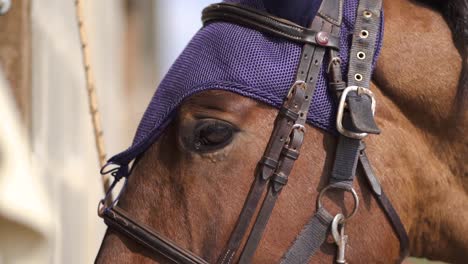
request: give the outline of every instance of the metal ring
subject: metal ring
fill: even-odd
[[[361,60],[364,60],[366,58],[366,54],[363,52],[361,51],[357,53],[357,58]]]
[[[356,192],[353,188],[349,186],[339,185],[330,184],[320,191],[317,201],[317,205],[318,209],[322,208],[323,206],[321,201],[323,197],[323,196],[328,190],[333,189],[340,189],[351,193],[353,197],[354,201],[354,207],[350,215],[344,217],[343,223],[350,219],[351,218],[355,215],[359,206],[359,198]]]
[[[366,10],[363,12],[363,16],[366,18],[368,18],[372,17],[372,13],[368,10]]]
[[[305,132],[305,128],[304,125],[298,124],[294,124],[292,128],[292,130],[296,129],[301,131],[304,132]]]
[[[362,81],[363,77],[362,74],[357,73],[357,75],[356,73],[354,77],[356,81]]]

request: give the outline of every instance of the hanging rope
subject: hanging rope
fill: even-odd
[[[90,60],[90,54],[88,44],[87,34],[84,22],[84,15],[82,1],[80,0],[75,0],[76,10],[76,14],[79,30],[79,36],[81,44],[82,58],[84,68],[89,107],[91,116],[94,133],[95,141],[99,162],[101,169],[106,163],[106,154],[103,137],[103,134],[97,98],[93,73]],[[110,183],[110,176],[107,174],[102,176],[102,182],[104,193],[109,189]],[[111,194],[106,201],[109,205],[112,200],[112,195]]]

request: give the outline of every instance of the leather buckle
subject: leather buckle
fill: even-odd
[[[374,95],[369,89],[363,87],[355,86],[348,86],[342,93],[338,107],[337,117],[336,122],[336,126],[339,133],[347,137],[357,139],[361,139],[367,136],[369,133],[360,133],[351,131],[344,128],[343,124],[343,120],[344,110],[346,106],[346,99],[348,94],[352,91],[356,91],[359,95],[363,94],[367,95],[371,98],[371,102],[372,114],[375,115],[376,101]]]

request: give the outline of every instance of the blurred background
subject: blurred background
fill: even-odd
[[[0,263],[93,263],[106,227],[96,213],[97,202],[103,195],[89,112],[74,1],[70,0],[0,0],[0,11],[9,9],[0,18]],[[105,145],[110,156],[129,146],[138,123],[160,80],[194,33],[201,27],[200,14],[203,7],[215,1],[209,0],[98,0],[82,0],[84,5],[85,24],[88,32],[89,44],[104,132]]]
[[[92,263],[96,254],[106,227],[96,213],[97,203],[102,196],[98,162],[89,112],[74,0],[12,0],[10,10],[0,17],[0,139],[0,263]],[[148,0],[82,0],[99,102],[107,151],[110,156],[129,146],[137,125],[161,78],[195,32],[201,27],[200,16],[203,7],[214,1]],[[0,0],[0,10],[11,1]]]

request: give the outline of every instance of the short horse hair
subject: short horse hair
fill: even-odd
[[[458,50],[462,58],[462,69],[460,75],[459,85],[457,93],[458,110],[463,110],[467,106],[468,98],[468,0],[419,0],[418,2],[429,5],[439,11],[446,21],[452,32],[454,43]]]

